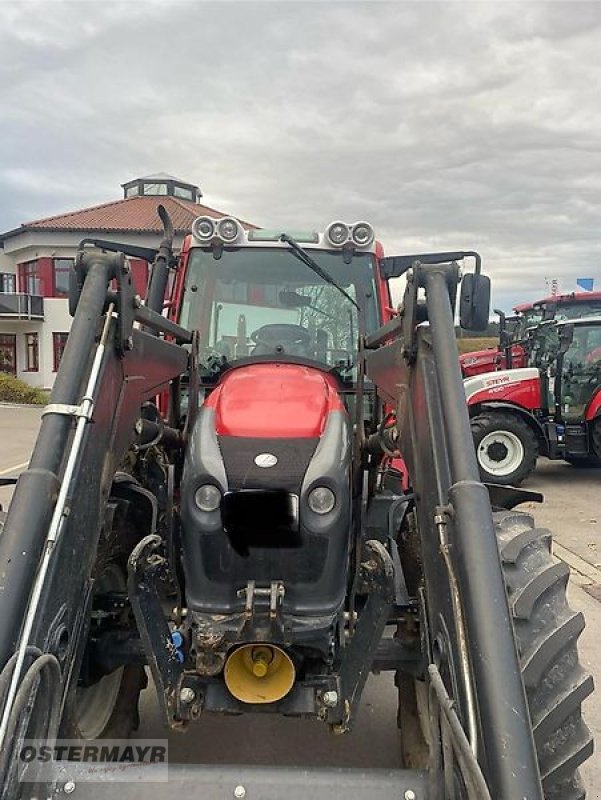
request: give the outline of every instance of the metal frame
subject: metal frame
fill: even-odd
[[[459,366],[450,299],[460,280],[457,264],[437,264],[434,256],[428,267],[416,261],[410,271],[403,307],[395,328],[398,337],[390,341],[393,326],[374,335],[367,345],[375,349],[367,355],[367,372],[386,400],[396,405],[401,450],[419,494],[416,503],[422,545],[427,614],[434,659],[445,680],[447,693],[453,698],[462,727],[473,735],[470,744],[485,772],[493,798],[525,797],[542,800],[540,777],[501,568],[488,491],[479,480]],[[430,327],[417,327],[418,292],[425,289]]]
[[[90,576],[113,476],[132,439],[142,403],[187,369],[188,353],[177,344],[133,328],[137,313],[129,271],[122,255],[84,253],[77,264],[80,289],[72,329],[28,469],[20,476],[0,537],[0,585],[3,607],[0,619],[0,665],[10,664],[10,672],[0,671],[0,681],[6,688],[0,722],[0,735],[3,740],[19,711],[17,691],[22,681],[39,669],[37,663],[49,653],[59,665],[60,689],[52,694],[52,715],[59,715],[72,672],[81,662],[85,640],[85,618],[91,583]],[[159,313],[148,310],[144,318],[184,342],[190,334],[163,319]],[[42,654],[28,665],[25,658],[31,651]],[[117,280],[117,294],[109,292],[110,281]]]

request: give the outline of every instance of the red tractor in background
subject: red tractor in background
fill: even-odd
[[[551,459],[563,459],[577,466],[597,466],[601,459],[601,316],[569,320],[543,322],[530,332],[527,350],[530,354],[529,367],[485,373],[463,380],[470,413],[472,430],[482,481],[495,484],[518,484],[534,470],[538,456],[543,455]]]
[[[464,353],[460,355],[460,363],[463,377],[467,378],[476,375],[499,370],[524,368],[528,365],[528,330],[543,321],[573,319],[594,314],[601,314],[601,292],[583,292],[550,296],[538,301],[518,305],[513,308],[515,313],[511,318],[498,309],[493,310],[499,315],[499,347]]]

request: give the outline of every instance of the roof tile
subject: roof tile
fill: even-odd
[[[220,218],[228,215],[207,206],[170,196],[138,196],[111,202],[76,211],[36,220],[23,224],[20,230],[76,231],[93,232],[97,231],[110,232],[162,233],[162,227],[157,212],[158,205],[163,204],[172,219],[176,233],[186,233],[190,231],[193,220],[198,216],[205,215]],[[239,220],[247,228],[255,228],[255,225]]]

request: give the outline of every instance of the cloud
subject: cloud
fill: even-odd
[[[556,277],[569,288],[582,273],[601,279],[599,208],[601,193],[601,124],[599,43],[601,7],[598,3],[506,3],[304,2],[228,3],[90,2],[0,3],[0,75],[3,115],[0,148],[0,229],[7,230],[24,220],[118,197],[120,182],[161,169],[199,183],[208,203],[261,224],[324,227],[331,219],[370,219],[389,253],[453,248],[480,249],[494,282],[494,302],[511,303],[545,294],[545,277]]]

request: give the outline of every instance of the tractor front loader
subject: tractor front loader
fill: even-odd
[[[368,223],[333,223],[322,233],[247,232],[235,219],[197,219],[176,260],[171,251],[172,228],[164,213],[165,238],[155,258],[146,305],[134,293],[126,259],[140,250],[96,240],[83,245],[70,283],[73,326],[28,470],[20,477],[0,535],[0,798],[155,799],[173,795],[270,800],[308,796],[365,800],[578,800],[585,796],[577,770],[593,749],[580,709],[593,684],[578,662],[576,643],[585,622],[566,603],[567,569],[551,560],[550,535],[514,506],[541,496],[511,488],[480,484],[455,344],[453,316],[457,298],[463,327],[477,331],[487,323],[489,287],[476,252],[384,257]],[[82,765],[58,758],[42,775],[22,759],[23,742],[68,739],[84,743],[125,738],[138,727],[138,697],[151,673],[166,726],[203,738],[203,714],[268,714],[311,719],[342,735],[353,729],[369,672],[391,672],[398,692],[399,749],[397,770],[248,768],[169,764],[169,784],[152,781],[152,767],[139,768],[140,782],[121,783],[110,769],[96,782],[79,781]],[[388,281],[406,273],[407,287],[399,316],[391,317]],[[473,257],[476,271],[461,278],[457,262]]]

